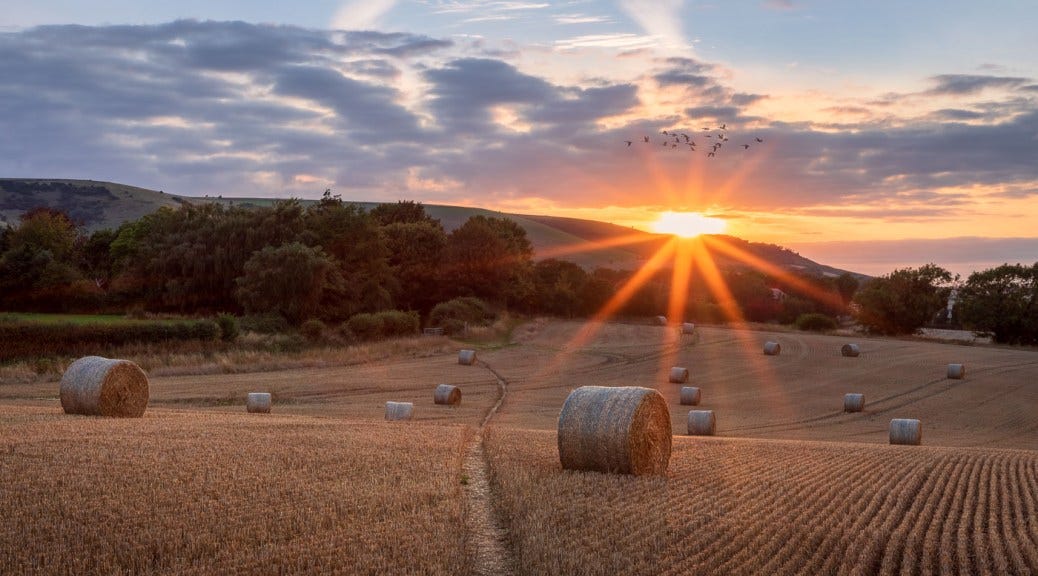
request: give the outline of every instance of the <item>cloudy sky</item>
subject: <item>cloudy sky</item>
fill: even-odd
[[[727,219],[729,232],[750,240],[776,242],[828,263],[873,273],[931,261],[965,273],[976,262],[1038,261],[1038,37],[1028,23],[1038,21],[1038,4],[1028,1],[978,2],[927,0],[859,3],[803,0],[719,1],[670,0],[472,1],[317,0],[293,3],[253,0],[159,2],[151,0],[4,0],[0,28],[0,176],[86,178],[121,182],[186,195],[317,197],[327,188],[351,200],[388,201],[403,199],[590,218],[645,228],[663,210],[699,211]],[[680,135],[677,145],[663,131],[688,134],[695,150]],[[721,134],[728,138],[712,158],[707,155]]]

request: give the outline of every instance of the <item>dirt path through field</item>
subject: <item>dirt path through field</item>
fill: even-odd
[[[500,392],[498,400],[488,411],[483,420],[466,457],[463,468],[467,482],[464,490],[466,497],[466,513],[470,547],[469,554],[473,561],[473,574],[480,576],[510,575],[515,573],[515,564],[507,545],[507,534],[497,519],[491,502],[492,494],[488,478],[488,465],[484,457],[483,440],[483,432],[487,423],[491,420],[504,400],[507,393],[507,382],[489,365],[482,361],[478,362],[492,373],[497,380]]]

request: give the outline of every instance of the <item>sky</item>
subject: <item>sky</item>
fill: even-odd
[[[83,178],[118,182],[185,195],[318,198],[327,188],[349,200],[469,205],[505,211],[590,218],[647,229],[662,211],[695,211],[722,218],[733,236],[784,245],[821,262],[871,274],[933,262],[963,274],[991,263],[1038,261],[1038,37],[1028,23],[1038,21],[1038,3],[1026,1],[987,3],[936,0],[856,2],[773,0],[462,1],[326,0],[292,3],[246,0],[160,2],[149,0],[4,0],[0,32],[0,177]]]

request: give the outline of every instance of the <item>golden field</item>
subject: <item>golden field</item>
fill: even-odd
[[[433,355],[403,353],[361,364],[340,363],[257,373],[151,376],[151,403],[143,419],[117,420],[62,415],[56,383],[0,384],[0,573],[246,573],[445,574],[490,573],[485,555],[474,551],[485,544],[471,459],[485,463],[493,521],[504,534],[498,566],[518,574],[849,574],[1038,573],[1038,354],[1033,350],[885,339],[702,327],[691,337],[670,328],[615,323],[598,325],[538,320],[518,327],[509,345],[479,351],[479,366],[458,366],[455,346]],[[581,385],[636,385],[658,388],[670,404],[675,448],[666,477],[632,477],[562,471],[554,432],[559,410],[570,390]],[[690,385],[702,388],[701,408],[716,411],[718,438],[686,437],[687,406],[678,405],[679,385],[666,382],[672,365],[690,368]],[[919,418],[923,428],[923,447],[887,445],[887,426],[891,418]],[[267,416],[244,413],[244,395],[252,390],[273,392],[275,411]],[[457,409],[432,404],[433,389],[441,382],[461,386],[464,400]],[[414,421],[383,422],[386,400],[415,402]],[[865,393],[864,413],[842,413],[843,394]],[[501,396],[500,377],[507,385],[503,401],[483,433],[479,426]],[[967,364],[965,380],[946,379],[948,363]],[[861,357],[844,358],[839,346],[859,342]],[[780,356],[763,356],[764,341],[780,342]]]

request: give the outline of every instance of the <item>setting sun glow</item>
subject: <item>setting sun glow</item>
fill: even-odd
[[[726,223],[724,219],[705,216],[696,212],[678,212],[668,211],[661,214],[653,226],[653,232],[676,235],[682,237],[694,237],[704,234],[719,234],[724,232],[726,228]]]

